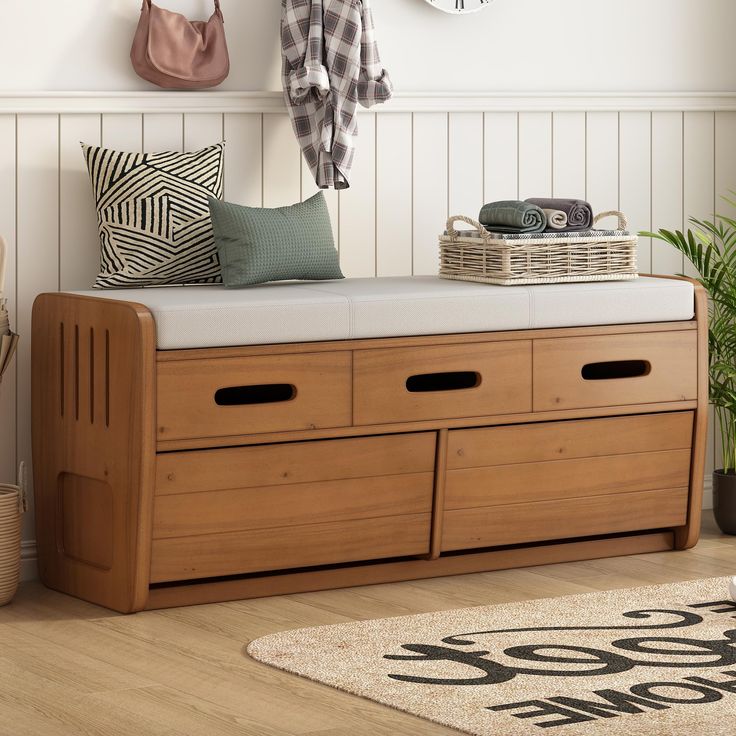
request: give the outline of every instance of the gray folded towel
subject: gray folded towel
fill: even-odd
[[[589,203],[583,200],[558,198],[531,198],[526,200],[527,203],[536,205],[542,209],[553,209],[562,211],[567,215],[568,224],[562,231],[575,231],[591,229],[593,224],[593,214],[592,209]]]
[[[531,203],[513,200],[488,203],[484,205],[480,211],[479,222],[492,232],[505,233],[534,233],[544,231],[547,224],[546,218],[541,208]]]
[[[547,230],[564,230],[568,225],[568,219],[567,215],[564,211],[555,209],[543,209],[543,211],[547,220]]]

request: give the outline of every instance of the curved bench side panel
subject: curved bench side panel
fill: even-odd
[[[33,461],[39,570],[42,581],[53,588],[124,613],[143,609],[148,597],[155,453],[155,326],[151,314],[143,305],[64,294],[44,294],[38,297],[33,308],[32,360]]]

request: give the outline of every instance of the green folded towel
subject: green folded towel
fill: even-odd
[[[541,208],[533,204],[526,202],[511,200],[488,203],[484,205],[480,211],[479,222],[492,232],[505,233],[530,233],[543,232],[547,224],[547,219]]]

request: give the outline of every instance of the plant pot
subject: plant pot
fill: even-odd
[[[724,534],[736,535],[736,474],[732,471],[716,470],[713,474],[713,503],[715,519],[719,527]]]
[[[21,548],[21,522],[23,510],[23,493],[20,486],[0,484],[0,607],[10,602],[16,593],[20,578]]]

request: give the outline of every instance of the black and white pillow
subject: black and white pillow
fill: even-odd
[[[149,154],[126,153],[82,144],[96,200],[101,248],[101,269],[94,288],[118,288],[176,284],[219,283],[221,278],[207,199],[223,197],[223,143],[193,153],[166,152]]]

